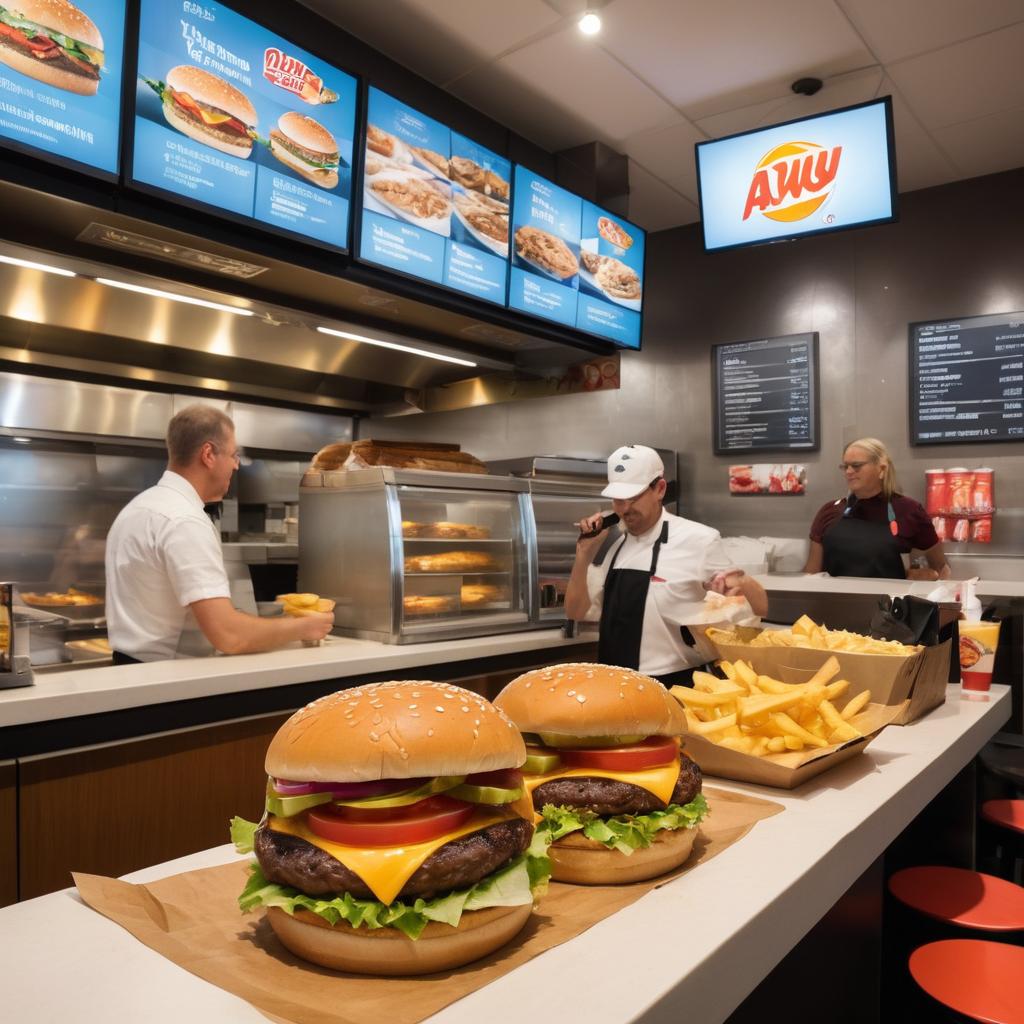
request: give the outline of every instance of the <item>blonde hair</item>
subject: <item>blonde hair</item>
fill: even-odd
[[[851,447],[857,447],[868,453],[871,463],[885,462],[881,483],[882,493],[888,501],[898,490],[898,484],[893,460],[885,444],[877,438],[867,437],[847,443],[843,450],[843,456],[845,460],[845,454]]]
[[[234,424],[230,417],[220,410],[208,405],[194,404],[179,411],[169,422],[166,441],[170,466],[187,466],[196,458],[205,443],[222,444],[234,430]]]

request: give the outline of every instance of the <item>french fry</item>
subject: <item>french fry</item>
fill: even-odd
[[[828,745],[827,741],[815,735],[795,722],[792,718],[783,712],[773,714],[773,720],[778,727],[788,734],[801,739],[804,743],[820,748]]]
[[[710,722],[698,722],[693,730],[696,734],[707,736],[719,732],[723,732],[730,727],[736,725],[736,714],[731,714]]]
[[[828,700],[833,701],[842,694],[849,688],[849,682],[846,680],[837,680],[827,685],[825,689],[826,691],[825,695]]]
[[[855,729],[850,723],[841,720],[838,727],[833,730],[828,736],[828,743],[833,744],[844,743],[848,741],[861,738],[862,734]]]
[[[732,663],[726,660],[723,660],[718,663],[718,667],[721,669],[728,679],[734,680],[736,676],[736,672]]]
[[[921,650],[920,646],[905,645],[895,641],[881,640],[844,630],[831,630],[817,624],[804,614],[788,629],[766,629],[749,641],[744,640],[736,630],[709,629],[708,633],[714,641],[721,644],[738,645],[748,644],[754,647],[795,647],[817,649],[857,654],[869,654],[908,657]]]
[[[786,749],[785,737],[781,736],[776,736],[769,739],[767,743],[767,748],[770,753],[783,753]]]
[[[685,695],[685,702],[690,706],[696,708],[714,708],[733,703],[735,699],[734,695],[727,693],[719,693],[707,692],[693,688]],[[675,687],[672,689],[684,689],[681,687]]]
[[[871,695],[870,690],[865,690],[852,697],[841,713],[841,718],[845,721],[849,721],[869,703]]]
[[[829,682],[840,670],[839,662],[834,656],[830,656],[814,674],[807,684],[808,688],[817,684],[824,684]]]
[[[757,676],[749,664],[743,661],[737,661],[734,665],[739,683],[740,682],[748,688],[754,688],[757,684]]]

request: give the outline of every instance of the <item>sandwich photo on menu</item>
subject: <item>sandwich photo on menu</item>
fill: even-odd
[[[291,170],[321,188],[331,190],[339,183],[338,171],[340,159],[338,144],[334,136],[316,120],[300,113],[288,111],[279,118],[277,127],[270,132],[269,145],[271,154]]]
[[[0,6],[0,61],[15,70],[49,85],[81,95],[93,95],[97,93],[104,61],[103,38],[95,23],[81,10],[66,0],[18,0],[16,7]]]
[[[168,71],[164,82],[146,81],[160,96],[166,121],[174,128],[193,139],[229,155],[245,159],[251,155],[258,116],[253,104],[242,92],[223,78],[192,65],[179,65]]]

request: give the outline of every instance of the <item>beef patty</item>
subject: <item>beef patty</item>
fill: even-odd
[[[547,804],[586,809],[604,817],[629,814],[637,815],[665,809],[666,805],[645,788],[603,777],[575,777],[552,780],[537,787],[533,793],[534,807],[539,811]],[[684,805],[692,801],[701,790],[702,778],[699,766],[685,754],[680,754],[680,774],[669,801],[673,804]]]
[[[437,895],[468,888],[526,850],[532,838],[533,825],[523,819],[517,818],[501,822],[447,843],[432,854],[410,878],[395,899],[432,898]],[[261,826],[255,833],[254,850],[266,878],[270,881],[293,887],[313,896],[348,893],[359,899],[377,899],[375,895],[361,878],[327,853],[303,839]]]

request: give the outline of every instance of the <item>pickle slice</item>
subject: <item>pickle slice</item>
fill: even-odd
[[[350,800],[337,800],[333,802],[339,806],[367,809],[387,809],[410,805],[433,795],[451,790],[463,784],[466,776],[454,776],[452,777],[435,777],[415,788],[395,793],[369,798]]]
[[[636,744],[645,739],[647,735],[637,735],[629,734],[602,736],[581,737],[568,734],[546,733],[539,733],[540,737],[545,745],[558,748],[599,748],[632,745]]]
[[[458,799],[477,804],[498,805],[510,803],[520,798],[523,792],[522,788],[508,789],[492,786],[479,786],[468,783],[464,783],[449,791],[448,795]]]
[[[331,794],[327,792],[290,796],[286,796],[275,793],[268,782],[266,797],[266,810],[273,815],[280,817],[290,817],[315,806],[331,802],[332,798]]]
[[[552,751],[545,751],[527,748],[527,758],[521,770],[529,774],[544,774],[553,770],[559,766],[561,760],[557,754]]]

